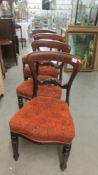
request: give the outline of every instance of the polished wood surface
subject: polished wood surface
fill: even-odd
[[[1,63],[0,65],[0,96],[3,95],[4,95],[4,91],[3,80],[1,68]]]
[[[6,39],[0,39],[0,46],[7,45],[8,45],[12,44],[12,40]]]
[[[5,65],[6,69],[16,64],[17,64],[16,46],[16,38],[15,27],[15,23],[13,19],[11,18],[3,18],[1,19],[0,20],[0,37],[1,43],[2,55]]]
[[[47,39],[51,40],[55,40],[63,42],[66,42],[66,36],[58,35],[58,34],[44,33],[40,33],[36,34],[33,34],[33,36],[34,40],[45,39],[46,39],[49,40]]]
[[[5,78],[5,67],[3,58],[1,46],[11,45],[12,43],[12,41],[8,39],[0,39],[0,61],[2,74]]]

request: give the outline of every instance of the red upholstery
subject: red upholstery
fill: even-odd
[[[69,109],[68,104],[63,101],[61,101],[57,99],[49,97],[41,97],[39,96],[34,98],[20,110],[14,115],[10,121],[10,126],[11,132],[13,132],[19,134],[20,134],[31,140],[43,143],[54,142],[60,143],[64,143],[66,144],[71,143],[75,135],[75,131],[73,122]]]
[[[29,79],[27,80],[22,83],[17,87],[16,92],[18,96],[21,96],[30,100],[32,98],[33,94],[33,80],[31,79]],[[58,100],[61,96],[61,88],[57,86],[41,85],[43,86],[39,86],[38,93],[39,96],[51,97],[58,98]],[[42,79],[46,79],[50,76],[39,76],[39,79],[44,80]]]
[[[39,74],[42,75],[49,75],[57,78],[58,74],[59,74],[59,70],[54,67],[50,66],[40,66],[39,69]],[[28,65],[25,66],[23,72],[24,70],[24,75],[30,77],[31,75],[30,69]]]

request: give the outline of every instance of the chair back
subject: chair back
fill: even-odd
[[[31,45],[34,52],[35,51],[40,50],[40,48],[50,48],[50,50],[54,49],[52,50],[56,49],[56,50],[69,53],[71,49],[71,48],[68,44],[60,42],[61,41],[54,41],[50,40],[52,41],[48,40],[37,40],[33,41]]]
[[[66,89],[66,101],[69,105],[69,96],[72,83],[77,73],[80,71],[82,64],[81,60],[77,57],[73,55],[63,52],[55,52],[45,51],[43,52],[39,52],[33,53],[29,55],[28,56],[28,62],[32,75],[32,76],[34,83],[34,96],[37,96],[38,85],[43,85],[47,84],[52,85],[56,85],[62,88],[62,89]],[[59,62],[68,64],[72,66],[73,67],[71,75],[68,81],[63,84],[59,81],[55,79],[51,78],[52,79],[42,80],[44,81],[39,80],[36,72],[35,65],[39,62],[41,61],[47,61],[45,62],[50,61],[59,61]]]
[[[32,34],[45,33],[57,34],[56,33],[56,32],[52,30],[46,29],[32,29]]]
[[[37,33],[39,34],[34,34],[33,36],[34,40],[46,39],[47,40],[55,40],[63,42],[66,42],[66,36],[62,36],[57,34],[45,33]]]
[[[49,41],[45,40],[37,40],[33,41],[31,45],[32,45],[32,48],[34,52],[39,51],[41,51],[41,47],[43,50],[47,50],[48,47],[51,51],[57,50],[58,51],[70,53],[71,48],[70,47],[70,46],[65,43],[63,43],[59,41],[54,41],[50,40],[52,41],[48,40]],[[62,75],[63,67],[64,63],[62,62],[63,63],[58,62],[55,64],[51,63],[53,62],[48,62],[48,66],[49,65],[50,65],[60,70],[59,76],[59,80],[62,81]],[[47,65],[47,63],[40,62],[39,64],[45,66]]]

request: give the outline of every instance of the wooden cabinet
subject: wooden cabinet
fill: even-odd
[[[13,19],[14,18],[1,18],[0,21],[0,39],[8,39],[12,41],[12,44],[4,46],[2,46],[2,55],[5,65],[5,67],[10,67],[15,64],[17,64],[17,60],[16,49],[16,36],[15,27],[15,23]]]
[[[2,58],[1,45],[0,46],[0,95],[1,97],[4,93],[3,80],[4,74],[5,72]]]
[[[0,67],[0,96],[3,95],[4,95],[4,89],[3,84],[3,80],[1,68],[1,64]]]

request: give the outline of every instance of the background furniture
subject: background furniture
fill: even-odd
[[[1,62],[0,64],[0,96],[4,95],[4,91],[3,82],[2,72],[1,67]]]
[[[5,78],[5,67],[3,58],[1,46],[8,46],[12,44],[12,41],[8,39],[0,39],[0,56],[1,66],[2,74]]]
[[[6,68],[8,68],[12,66],[13,65],[17,64],[17,60],[16,49],[16,38],[15,25],[14,20],[11,18],[1,18],[0,21],[0,39],[7,39],[12,41],[12,43],[10,45],[2,46],[2,52],[3,58],[5,65]]]
[[[22,22],[16,22],[16,26],[18,26],[22,27],[20,29],[17,27],[16,34],[21,41],[22,45],[22,49],[23,47],[23,43],[25,40],[25,44],[26,46],[26,42],[28,39],[28,33],[29,23],[25,21],[20,21]]]
[[[16,36],[16,45],[17,49],[16,47],[18,54],[19,52],[19,39],[17,35],[17,31],[20,31],[20,36],[21,38],[20,39],[22,48],[23,48],[23,44],[22,35],[22,29],[20,25],[16,24],[15,23]]]
[[[97,25],[98,17],[98,4],[97,0],[89,1],[91,0],[87,1],[81,0],[77,0],[77,3],[75,8],[76,8],[75,23],[75,24],[84,25]]]

